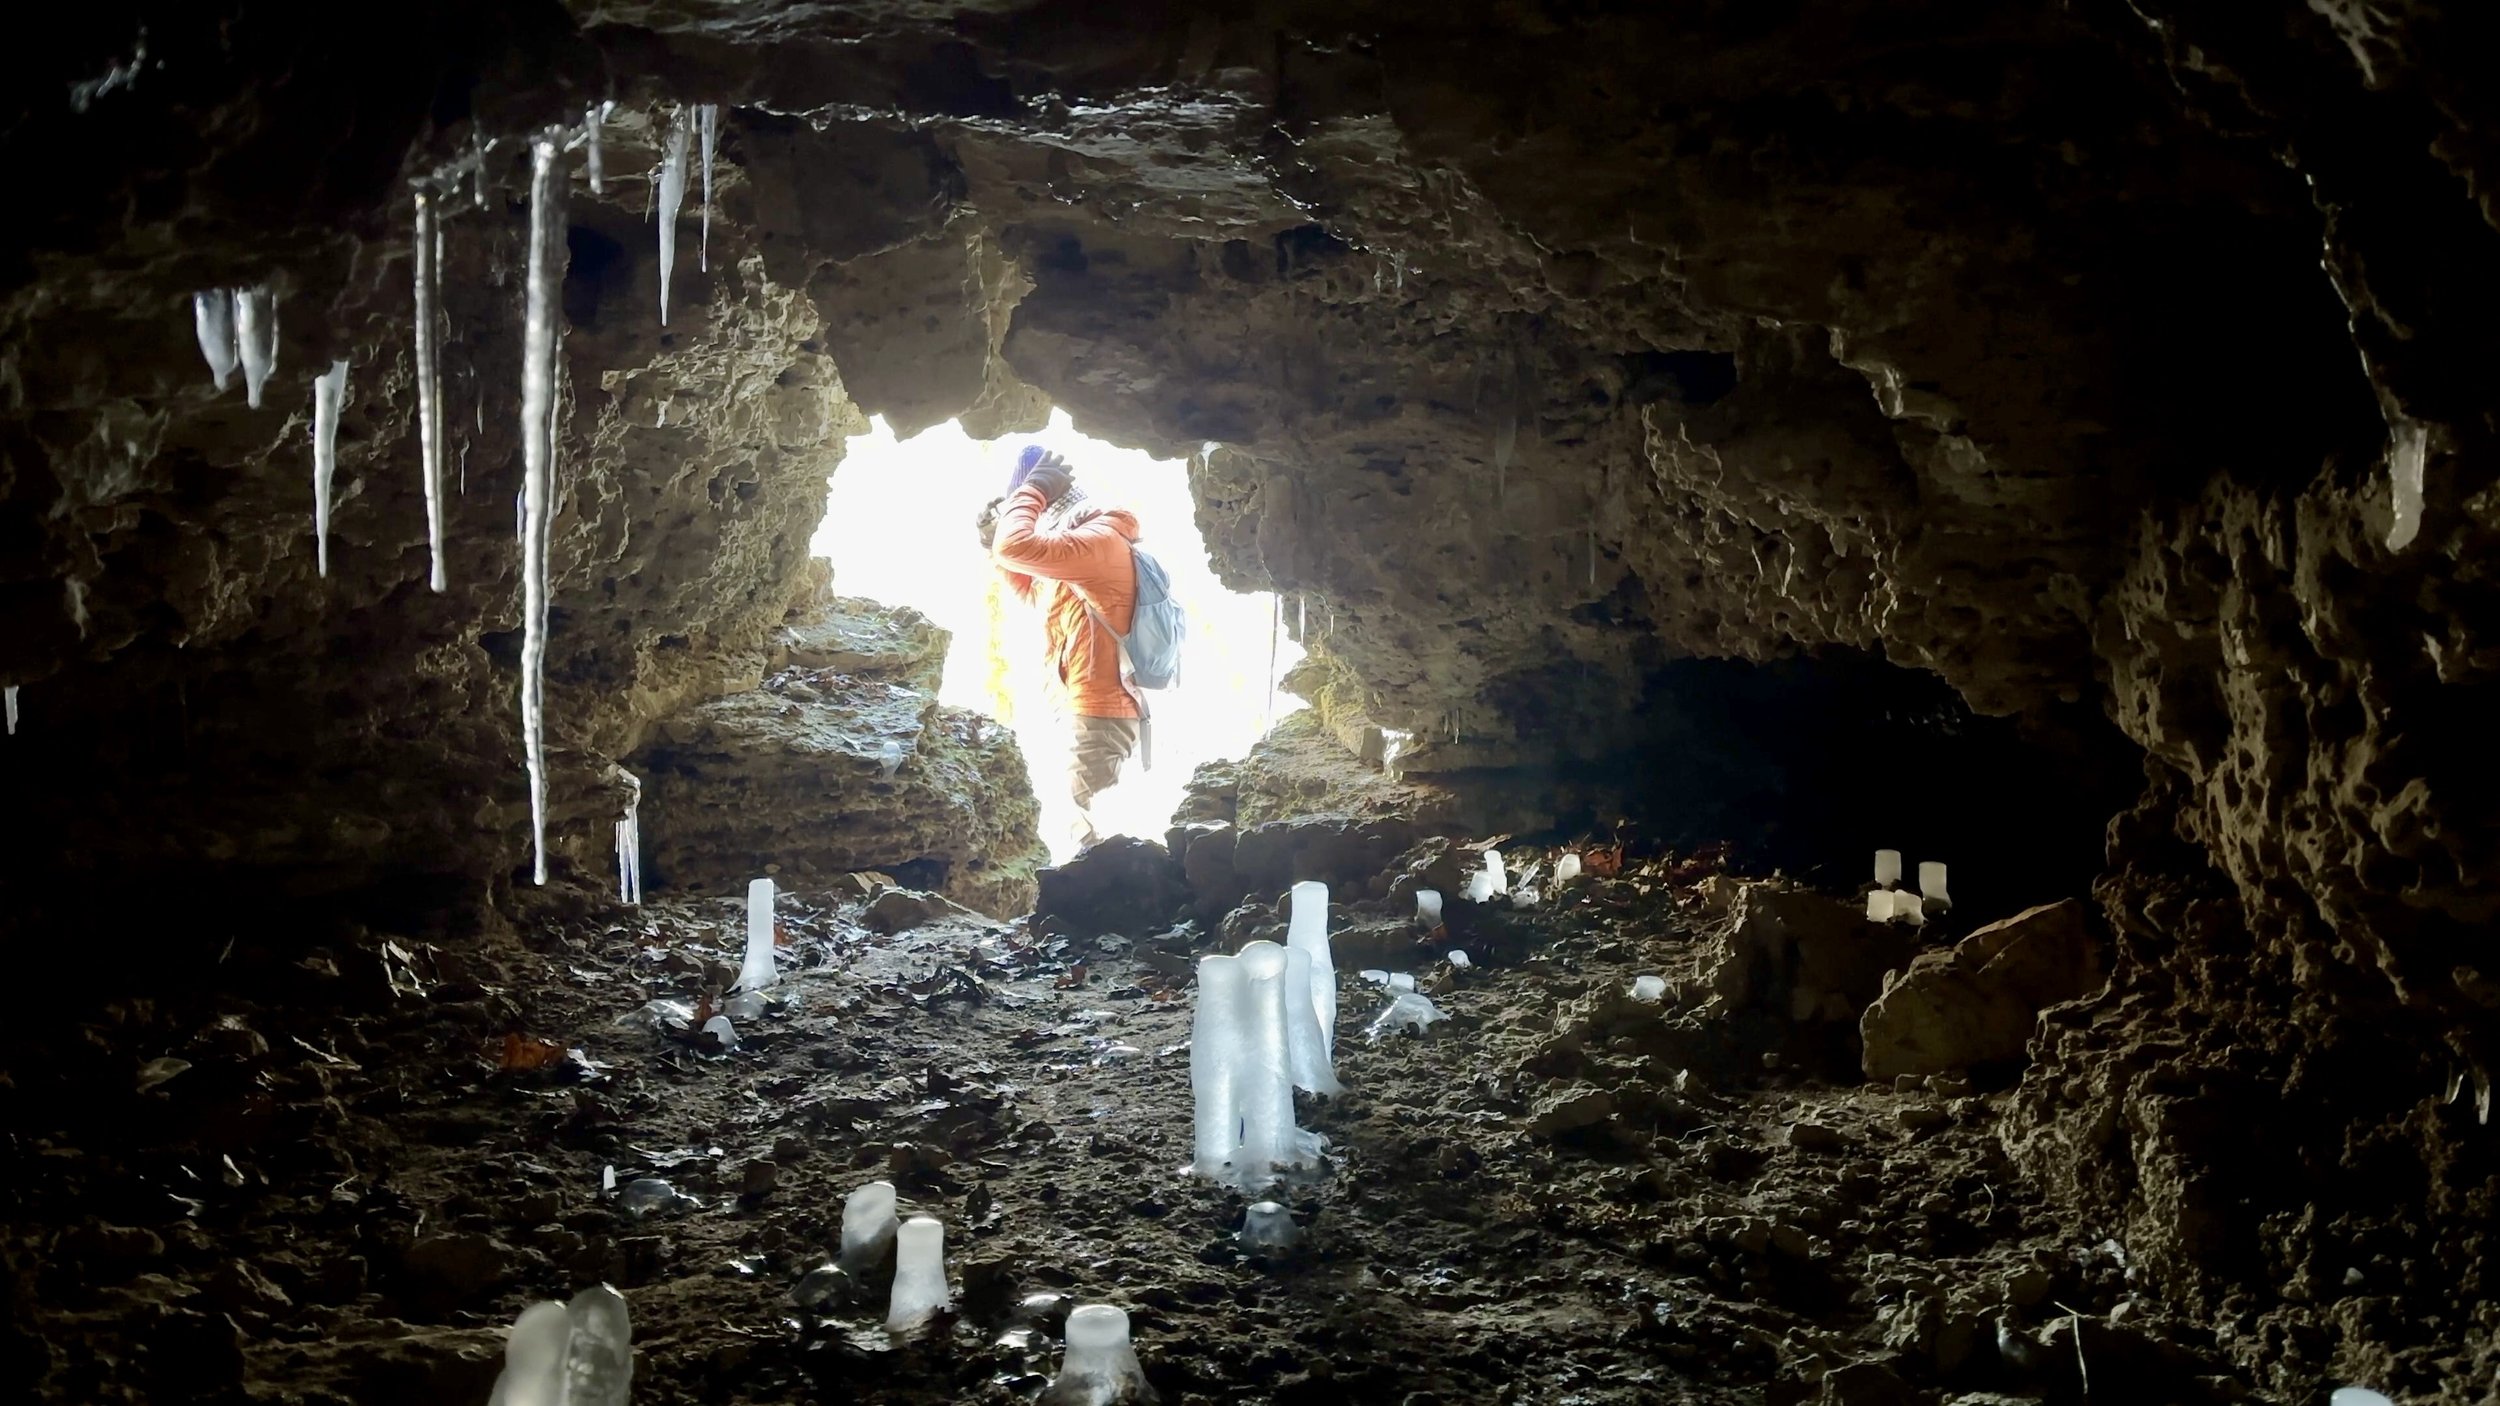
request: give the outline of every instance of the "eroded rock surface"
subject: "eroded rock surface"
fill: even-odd
[[[2021,1060],[2043,1009],[2092,994],[2102,981],[2101,955],[2080,902],[2070,900],[2038,907],[1981,928],[1946,950],[1920,953],[1864,1012],[1861,1022],[1865,1074],[1875,1080],[2014,1065]]]

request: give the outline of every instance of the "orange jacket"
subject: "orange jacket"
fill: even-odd
[[[1123,684],[1117,640],[1094,623],[1089,606],[1122,633],[1133,627],[1137,579],[1129,545],[1141,535],[1136,517],[1125,509],[1082,509],[1059,528],[1044,527],[1039,520],[1048,506],[1038,488],[1024,486],[1011,495],[998,521],[991,552],[1008,585],[1025,603],[1042,605],[1049,656],[1072,713],[1088,717],[1140,718],[1136,701]]]

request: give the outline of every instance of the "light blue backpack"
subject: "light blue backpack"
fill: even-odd
[[[1131,631],[1126,636],[1112,629],[1105,618],[1089,604],[1091,618],[1117,641],[1124,665],[1124,681],[1141,711],[1141,761],[1148,770],[1152,766],[1151,709],[1139,690],[1165,690],[1177,685],[1187,633],[1186,612],[1171,592],[1168,574],[1154,555],[1132,544],[1130,548],[1135,569],[1136,590]]]

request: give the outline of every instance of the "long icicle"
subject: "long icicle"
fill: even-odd
[[[528,253],[520,436],[525,466],[520,527],[524,601],[521,696],[523,739],[531,798],[535,883],[547,883],[545,734],[543,681],[548,615],[548,532],[552,479],[550,431],[555,393],[557,249],[562,227],[557,142],[543,133],[533,144],[530,241]]]
[[[689,137],[685,112],[681,108],[671,121],[665,143],[658,194],[660,323],[667,326],[669,298],[676,254],[676,224],[685,193],[687,152]]]
[[[312,432],[314,444],[314,465],[313,474],[318,575],[328,576],[328,533],[332,502],[332,485],[336,463],[336,440],[349,362],[336,360],[328,372],[315,378]]]
[[[447,587],[444,546],[442,393],[440,382],[439,320],[438,217],[432,193],[420,190],[416,195],[414,245],[415,349],[423,487],[431,555],[430,589],[442,593]]]
[[[712,213],[714,156],[717,142],[718,104],[703,104],[697,109],[700,138],[702,197],[703,203],[701,237],[699,248],[699,269],[708,273],[708,239]]]

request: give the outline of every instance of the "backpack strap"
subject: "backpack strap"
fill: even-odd
[[[1142,770],[1152,771],[1152,719],[1150,704],[1133,682],[1134,670],[1126,638],[1111,628],[1102,614],[1080,594],[1080,598],[1094,624],[1113,639],[1120,663],[1120,683],[1123,690],[1138,707],[1140,716],[1140,754]]]

